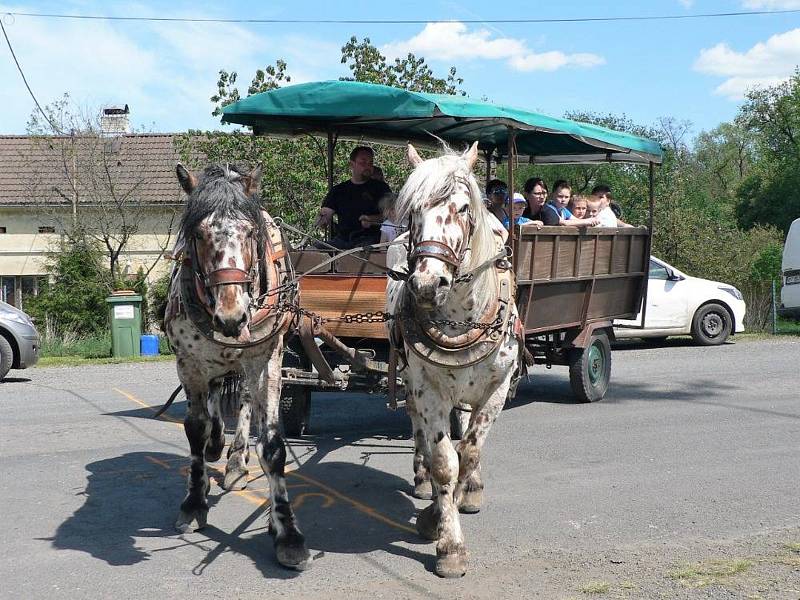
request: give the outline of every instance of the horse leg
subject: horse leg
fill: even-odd
[[[455,496],[459,510],[464,513],[475,513],[479,512],[483,496],[483,485],[480,469],[480,458],[481,450],[490,429],[503,407],[508,386],[502,384],[481,407],[473,409],[469,427],[458,446],[459,462],[459,473]]]
[[[437,558],[434,572],[441,577],[459,577],[465,575],[467,564],[467,554],[454,495],[459,473],[459,458],[449,436],[449,411],[442,407],[437,407],[430,402],[426,405],[433,410],[422,410],[423,417],[428,423],[426,434],[432,442],[431,465],[431,477],[434,484],[434,493],[433,504],[420,513],[417,523],[420,534],[429,533],[433,524],[438,522]],[[436,397],[435,401],[441,404],[441,400]]]
[[[413,496],[420,499],[432,499],[432,487],[430,479],[429,466],[430,462],[429,449],[425,438],[422,419],[415,407],[413,400],[414,396],[418,393],[415,389],[410,389],[407,394],[406,407],[412,423],[412,429],[414,433],[414,452],[413,461],[414,483]]]
[[[226,466],[223,487],[227,490],[241,490],[247,486],[249,472],[246,465],[249,461],[249,443],[252,403],[246,377],[242,377],[240,381],[238,391],[240,395],[241,405],[239,411],[236,432],[227,453],[228,460]]]
[[[278,429],[279,419],[281,352],[276,348],[266,367],[271,377],[267,379],[264,373],[252,380],[259,383],[255,398],[259,405],[262,421],[256,449],[260,463],[269,483],[271,504],[270,519],[270,532],[273,536],[277,559],[280,564],[286,567],[299,570],[306,568],[310,555],[306,547],[305,539],[298,526],[288,495],[285,478],[286,447],[285,442]],[[266,401],[264,405],[264,395],[262,391],[266,391]]]
[[[209,384],[209,390],[207,404],[208,410],[211,420],[211,429],[210,438],[205,450],[205,457],[207,462],[215,462],[220,459],[225,445],[224,420],[223,422],[220,402],[222,386],[220,381],[214,381]]]
[[[188,402],[187,414],[184,420],[184,429],[190,446],[191,462],[188,476],[187,489],[187,494],[180,506],[180,511],[175,526],[178,531],[185,533],[200,529],[206,525],[208,509],[207,495],[209,491],[209,480],[205,465],[205,452],[211,429],[211,423],[205,401],[207,390],[199,386],[191,386],[184,382],[184,387]],[[198,526],[193,529],[192,524],[195,520]]]

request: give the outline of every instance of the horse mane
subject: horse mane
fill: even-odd
[[[184,239],[189,239],[197,225],[210,215],[215,213],[219,218],[244,219],[256,224],[260,231],[264,231],[264,221],[260,199],[257,195],[246,195],[241,181],[248,173],[236,165],[227,165],[211,164],[204,169],[195,188],[189,196],[180,224],[180,232]]]
[[[420,210],[430,201],[445,200],[457,191],[459,183],[466,184],[469,192],[471,214],[474,220],[474,226],[468,252],[461,270],[471,270],[498,253],[499,249],[487,210],[482,199],[480,188],[464,157],[443,144],[443,153],[438,157],[424,161],[418,165],[410,175],[400,191],[395,206],[395,211],[400,222],[407,221],[412,212]],[[491,269],[484,269],[475,281],[476,285],[490,285],[495,279],[485,277],[491,273]]]

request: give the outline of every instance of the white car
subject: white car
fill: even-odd
[[[650,257],[645,329],[634,328],[641,323],[641,314],[634,320],[614,320],[614,332],[617,339],[634,338],[650,338],[663,339],[668,336],[690,334],[699,345],[718,345],[724,343],[731,334],[745,331],[743,323],[746,307],[741,292],[731,285],[690,276],[661,260]]]

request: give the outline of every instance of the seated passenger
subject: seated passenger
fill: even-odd
[[[543,221],[545,225],[593,226],[599,222],[596,218],[576,218],[567,207],[571,198],[571,187],[565,180],[559,180],[554,185],[554,192],[550,202],[544,205],[542,211]]]
[[[508,218],[506,210],[506,205],[508,198],[508,186],[504,181],[497,179],[493,179],[487,184],[486,191],[488,202],[488,211],[495,216],[501,223]]]
[[[629,227],[632,226],[619,219],[610,207],[612,197],[610,188],[605,185],[597,185],[592,190],[592,195],[598,203],[599,209],[597,217],[600,221],[600,226],[605,227]]]
[[[543,224],[542,209],[547,199],[548,188],[542,179],[537,177],[532,177],[527,180],[524,185],[523,191],[528,204],[523,216],[530,219],[535,223]]]
[[[396,214],[394,208],[394,198],[392,194],[381,199],[380,205],[381,211],[385,219],[381,225],[381,234],[380,241],[381,243],[394,241],[395,238],[404,232],[407,228],[403,225],[396,223]]]
[[[541,228],[543,224],[539,221],[534,221],[522,215],[527,207],[527,201],[523,195],[519,193],[514,193],[512,204],[512,213],[515,225],[520,225],[532,223],[536,224],[537,228]],[[510,219],[506,216],[502,222],[506,229],[510,229]]]
[[[573,196],[568,205],[569,210],[575,218],[581,219],[586,218],[588,206],[588,200],[586,196],[578,195]]]
[[[360,146],[351,151],[349,164],[352,178],[333,187],[323,201],[315,226],[326,226],[331,223],[334,213],[339,218],[334,237],[327,244],[340,249],[346,249],[378,242],[380,238],[380,224],[382,220],[378,204],[382,197],[392,192],[386,183],[372,178],[374,152],[370,147]]]

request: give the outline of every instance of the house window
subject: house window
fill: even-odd
[[[0,234],[6,234],[7,232],[7,228],[4,226],[0,226]]]
[[[55,233],[55,227],[51,226],[42,226],[38,227],[38,233],[46,234],[49,233]]]

